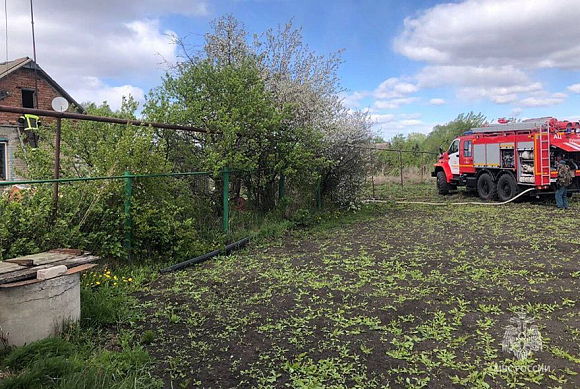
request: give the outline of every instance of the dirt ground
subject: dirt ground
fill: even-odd
[[[575,201],[568,212],[555,210],[551,204],[518,203],[501,206],[447,206],[437,207],[401,205],[377,206],[369,220],[295,232],[268,242],[254,242],[248,249],[158,279],[145,293],[139,295],[142,319],[138,333],[150,332],[148,350],[156,360],[155,371],[168,388],[279,388],[283,387],[302,388],[386,388],[509,387],[580,388],[580,319],[578,295],[580,283],[580,231],[577,216],[580,205]]]

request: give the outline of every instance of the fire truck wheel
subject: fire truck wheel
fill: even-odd
[[[491,175],[487,173],[483,173],[479,178],[477,182],[477,192],[481,199],[486,201],[495,200],[497,196],[497,187]]]
[[[450,187],[447,181],[446,176],[444,171],[439,171],[437,174],[437,185],[438,193],[442,195],[445,195],[449,193]]]
[[[507,201],[513,198],[518,193],[518,189],[517,184],[514,178],[509,174],[503,174],[499,179],[497,185],[497,192],[498,196],[501,201]]]

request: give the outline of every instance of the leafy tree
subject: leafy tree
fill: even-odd
[[[423,149],[427,151],[436,152],[440,147],[447,148],[453,139],[474,127],[482,126],[486,120],[485,116],[481,113],[477,114],[471,112],[467,114],[463,113],[457,116],[457,118],[450,122],[444,125],[439,125],[435,126],[423,143]]]
[[[52,185],[38,185],[25,192],[19,202],[0,199],[0,259],[60,247],[73,247],[89,250],[108,257],[123,257],[124,218],[123,209],[125,196],[123,180],[102,180],[60,185],[60,193],[58,217],[52,220]],[[159,142],[152,128],[81,121],[64,120],[62,128],[61,177],[121,176],[126,169],[136,174],[172,171],[172,165],[167,159],[164,144]],[[133,201],[134,241],[134,254],[139,257],[160,255],[189,256],[200,254],[208,249],[209,243],[200,236],[202,223],[197,222],[207,207],[200,201],[193,201],[187,180],[167,178],[134,179]],[[22,150],[28,163],[28,176],[32,178],[48,178],[52,177],[54,148],[52,144],[54,121],[41,130],[42,147],[36,149],[28,148]],[[84,104],[89,114],[133,119],[137,104],[131,99],[126,99],[120,111],[113,111],[106,105]]]
[[[303,42],[300,30],[293,27],[291,22],[276,31],[270,30],[259,36],[250,44],[245,27],[229,14],[212,23],[213,32],[206,34],[203,50],[192,54],[184,41],[179,41],[185,58],[173,67],[173,71],[166,76],[162,85],[151,93],[143,113],[150,119],[199,126],[220,131],[224,134],[217,136],[195,137],[179,134],[160,133],[167,146],[170,159],[182,167],[203,166],[216,172],[227,166],[231,168],[258,171],[242,180],[258,207],[269,209],[274,205],[275,182],[282,171],[296,183],[313,184],[318,176],[323,176],[325,189],[329,192],[338,187],[346,160],[353,167],[352,171],[362,172],[354,164],[365,166],[361,151],[354,152],[353,144],[369,142],[370,132],[366,115],[353,115],[343,108],[336,94],[340,91],[336,70],[341,61],[337,53],[327,58],[313,54]],[[344,153],[349,153],[351,158],[344,158]]]

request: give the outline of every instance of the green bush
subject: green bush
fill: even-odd
[[[73,354],[73,346],[60,338],[56,337],[50,337],[15,349],[3,360],[3,365],[13,370],[22,369],[30,366],[30,364],[37,360],[50,359],[56,356],[62,356],[67,357]]]
[[[117,388],[121,389],[140,388],[158,388],[162,385],[150,376],[149,369],[150,359],[147,353],[140,347],[127,347],[119,352],[104,350],[94,351],[92,342],[84,343],[86,339],[81,337],[80,343],[68,342],[60,338],[50,338],[38,341],[14,350],[4,359],[3,366],[9,367],[12,375],[0,381],[0,389],[47,389],[51,388],[66,389],[104,389]]]
[[[83,327],[100,327],[114,324],[127,319],[130,313],[131,300],[126,291],[111,287],[98,287],[94,288],[86,287],[81,288],[81,323]]]
[[[18,376],[8,378],[0,381],[0,389],[19,389],[42,388],[47,388],[58,387],[54,384],[66,376],[82,370],[82,365],[79,361],[73,360],[60,356],[53,357],[42,359],[36,359]]]

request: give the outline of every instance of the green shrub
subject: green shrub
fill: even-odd
[[[155,332],[151,330],[147,330],[142,334],[141,338],[141,342],[144,344],[150,344],[154,342],[156,340],[157,336]]]
[[[27,367],[32,363],[38,360],[49,359],[56,356],[70,356],[73,352],[73,347],[69,343],[58,337],[51,337],[17,348],[13,351],[4,359],[3,364],[13,370],[21,369]]]
[[[292,220],[296,226],[303,227],[307,227],[313,224],[313,216],[311,212],[307,209],[300,209],[298,210],[297,210],[292,219]]]
[[[130,316],[131,297],[128,296],[126,291],[121,289],[110,287],[98,287],[94,288],[84,287],[81,290],[81,325],[84,327],[98,327],[110,325],[126,320]]]
[[[128,347],[120,352],[104,350],[95,351],[91,341],[86,342],[86,332],[85,337],[68,342],[60,338],[50,338],[38,341],[12,351],[8,355],[4,360],[3,364],[11,369],[12,375],[0,381],[0,389],[107,389],[116,388],[123,389],[142,388],[146,389],[162,387],[160,383],[150,375],[149,370],[150,357],[141,347],[133,348]]]
[[[35,360],[19,375],[0,381],[0,389],[23,389],[56,387],[55,383],[66,376],[82,370],[82,363],[76,360],[72,360],[61,356],[50,356],[52,357]]]

